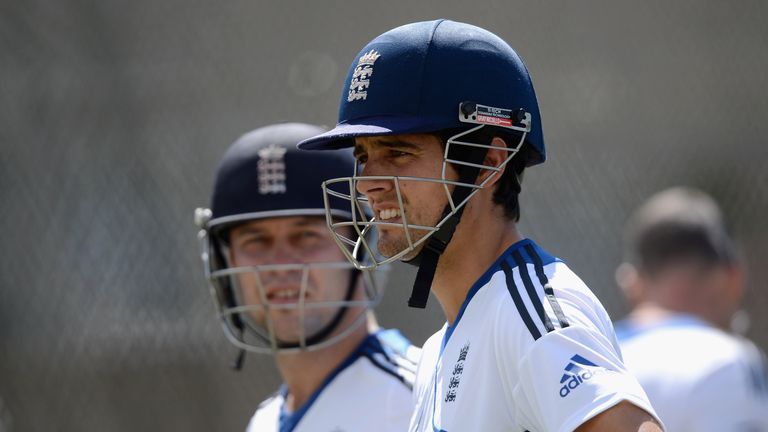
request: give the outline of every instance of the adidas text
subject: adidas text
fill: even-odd
[[[579,374],[572,375],[572,376],[561,388],[559,393],[562,399],[569,395],[571,391],[576,389],[580,384],[592,378],[593,376],[592,372],[585,370]]]

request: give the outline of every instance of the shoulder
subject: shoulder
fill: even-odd
[[[382,331],[370,335],[361,343],[356,351],[333,373],[327,377],[324,383],[301,409],[280,421],[287,430],[303,431],[310,430],[361,430],[382,431],[397,430],[406,427],[409,416],[413,408],[411,397],[411,390],[415,372],[415,364],[407,357],[412,354],[411,346],[398,332]]]
[[[418,363],[421,353],[421,349],[415,346],[397,329],[388,329],[378,331],[375,335],[381,346],[384,351],[393,358],[406,360],[411,363]]]
[[[647,369],[650,373],[660,375],[666,373],[675,376],[677,380],[686,380],[693,381],[709,379],[716,375],[727,375],[731,373],[746,373],[751,370],[762,370],[762,354],[751,342],[706,325],[689,323],[685,325],[668,324],[637,332],[631,337],[621,342],[621,346],[625,355],[627,366],[642,376]]]
[[[420,358],[417,366],[415,387],[426,385],[430,378],[433,370],[439,359],[443,339],[446,332],[447,324],[445,324],[440,330],[428,338],[420,351]]]
[[[670,429],[709,430],[740,430],[746,425],[756,425],[753,430],[762,430],[768,427],[768,384],[763,355],[757,347],[747,340],[729,334],[700,322],[679,319],[648,329],[635,330],[630,337],[622,342],[627,367],[634,373],[643,385],[662,418]]]
[[[440,354],[442,344],[447,328],[447,322],[442,328],[427,339],[420,352],[419,368],[421,369],[423,365],[430,364],[434,365]]]
[[[564,262],[545,252],[528,239],[511,246],[477,283],[483,285],[476,290],[465,310],[473,333],[488,339],[485,352],[490,361],[487,370],[500,385],[500,391],[506,394],[520,424],[530,430],[572,430],[591,417],[625,400],[653,412],[641,388],[623,366],[610,319],[599,301],[584,283]]]
[[[422,357],[423,357],[434,351],[439,351],[443,339],[447,328],[447,323],[445,323],[442,328],[428,338],[423,345],[421,353]]]
[[[561,260],[546,252],[530,240],[523,240],[508,248],[470,290],[467,299],[459,312],[457,319],[465,327],[469,326],[477,333],[482,333],[494,341],[499,362],[506,363],[512,358],[519,358],[529,351],[533,344],[547,334],[568,328],[583,328],[608,344],[612,350],[619,351],[609,316],[599,301],[580,278]]]
[[[246,432],[260,432],[277,431],[279,426],[281,409],[284,402],[284,398],[281,391],[277,391],[268,398],[259,404],[254,414],[247,425]]]
[[[379,331],[369,337],[361,347],[361,355],[367,359],[372,365],[387,376],[400,382],[410,390],[413,386],[417,367],[421,354],[421,350],[415,346],[396,329],[388,329]]]
[[[766,381],[765,356],[753,343],[746,339],[713,329],[716,334],[710,336],[710,346],[703,346],[693,351],[700,357],[711,356],[705,371],[709,381],[719,381],[726,385],[740,385],[746,388],[748,393],[756,392],[768,397],[768,381]]]
[[[509,253],[506,259],[501,261],[498,272],[490,278],[489,284],[497,299],[497,305],[494,318],[500,322],[498,329],[505,333],[526,333],[523,342],[532,342],[553,331],[575,326],[584,327],[602,334],[609,338],[618,349],[609,316],[600,302],[583,281],[561,260],[554,257],[531,242],[523,247]]]

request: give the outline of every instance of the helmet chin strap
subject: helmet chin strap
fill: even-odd
[[[466,205],[461,206],[453,215],[450,204],[446,204],[440,220],[443,220],[446,216],[451,215],[430,238],[419,253],[412,259],[404,262],[419,267],[408,303],[409,307],[425,309],[428,300],[432,283],[440,257],[448,246],[459,223]],[[459,182],[469,184],[475,184],[481,168],[469,166],[460,166]],[[454,203],[462,203],[474,190],[470,187],[464,187],[456,186],[451,196]],[[484,148],[474,148],[468,153],[467,162],[478,165],[484,160],[488,150]]]
[[[463,213],[463,206],[458,211],[447,220],[441,227],[428,241],[416,257],[405,262],[419,267],[417,273],[408,303],[409,307],[425,309],[427,303],[432,283],[440,257],[447,247],[450,242]],[[448,204],[443,212],[442,218],[449,214],[451,210]],[[452,194],[456,200],[455,194]]]

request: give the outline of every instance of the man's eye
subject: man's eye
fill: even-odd
[[[234,244],[234,247],[242,253],[249,254],[254,254],[261,253],[266,250],[271,246],[270,242],[271,242],[270,238],[263,236],[249,236],[249,237],[241,239]]]
[[[242,244],[244,245],[242,246],[254,245],[258,245],[266,243],[267,241],[266,237],[258,236],[259,237],[254,236],[256,237],[251,237],[244,240]]]
[[[296,244],[302,247],[306,248],[310,248],[322,243],[324,237],[319,233],[315,231],[307,231],[299,234],[295,240]]]
[[[357,158],[357,163],[362,165],[366,163],[368,158],[367,155],[363,154],[359,155],[357,155],[356,160]]]

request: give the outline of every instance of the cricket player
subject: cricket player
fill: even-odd
[[[216,172],[211,208],[196,210],[204,267],[225,333],[230,341],[241,349],[238,363],[242,363],[243,350],[273,355],[284,383],[276,393],[260,405],[247,428],[248,432],[361,431],[401,431],[406,429],[413,407],[411,395],[418,353],[398,331],[378,329],[371,309],[382,295],[369,272],[356,270],[345,258],[327,230],[321,182],[347,173],[355,167],[352,155],[345,151],[314,154],[296,149],[298,141],[325,131],[319,127],[295,122],[263,127],[244,135],[227,150]],[[348,205],[340,200],[330,200],[328,210],[331,218],[350,217]]]
[[[744,290],[744,272],[733,242],[725,227],[722,214],[716,202],[702,191],[685,187],[675,187],[657,193],[638,208],[628,221],[625,234],[627,261],[617,270],[617,280],[634,305],[633,311],[616,325],[616,332],[628,367],[642,384],[661,419],[671,432],[768,431],[768,384],[764,355],[749,341],[730,332],[731,319],[740,306]]]
[[[609,317],[587,286],[562,262],[518,231],[519,207],[518,200],[524,168],[544,162],[545,152],[539,108],[526,67],[512,48],[494,34],[475,26],[446,20],[413,23],[390,30],[369,42],[354,59],[343,88],[337,126],[332,130],[301,142],[298,147],[309,150],[353,147],[358,164],[350,177],[325,182],[326,196],[349,198],[353,219],[344,223],[327,219],[343,252],[359,268],[369,268],[399,259],[419,267],[409,305],[424,308],[431,288],[445,313],[447,323],[426,342],[417,374],[415,393],[416,408],[410,423],[410,431],[657,431],[661,428],[642,388],[624,366]],[[375,258],[372,264],[363,263],[348,251],[351,244]],[[365,207],[373,211],[372,220],[359,217]]]

